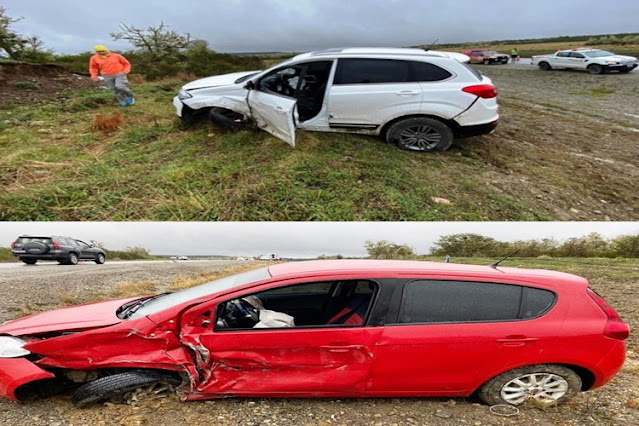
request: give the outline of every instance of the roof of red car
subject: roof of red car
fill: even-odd
[[[449,263],[444,263],[420,261],[381,260],[367,259],[357,259],[353,260],[325,260],[290,262],[269,266],[269,273],[274,277],[289,275],[298,275],[331,272],[383,271],[435,273],[447,272],[456,274],[479,275],[488,276],[492,275],[502,277],[506,274],[511,277],[528,278],[550,278],[583,282],[586,279],[570,274],[547,270],[501,267],[493,268],[489,266]]]

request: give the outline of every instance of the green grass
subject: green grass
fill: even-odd
[[[39,85],[33,82],[25,81],[19,81],[21,82],[16,82],[13,84],[16,88],[26,90],[35,90],[39,88]]]
[[[618,279],[622,280],[629,279],[639,280],[639,259],[631,259],[619,258],[615,259],[605,258],[562,258],[542,257],[532,258],[512,257],[502,262],[499,266],[535,269],[546,269],[575,274],[590,279],[603,278]],[[471,257],[452,257],[451,262],[454,263],[484,265],[490,265],[500,259]],[[444,261],[442,257],[429,256],[422,258],[425,260],[435,261],[439,262]]]
[[[500,193],[478,180],[484,166],[480,156],[472,154],[472,140],[462,141],[467,147],[438,154],[421,155],[402,151],[378,138],[358,135],[299,132],[296,149],[262,131],[228,132],[207,122],[186,128],[175,115],[171,100],[182,82],[165,81],[134,86],[137,98],[136,105],[123,111],[107,91],[79,91],[64,103],[15,107],[0,112],[0,122],[4,126],[0,144],[0,220],[374,220],[534,220],[547,218],[526,201]],[[124,121],[118,130],[107,135],[90,130],[95,115],[110,115],[122,111]],[[452,201],[451,206],[434,203],[430,197],[445,197]]]

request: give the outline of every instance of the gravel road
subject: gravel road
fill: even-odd
[[[174,398],[146,402],[138,406],[104,404],[80,410],[71,405],[69,395],[61,395],[48,399],[19,404],[0,399],[0,425],[30,426],[171,425],[334,425],[513,425],[598,425],[602,424],[639,425],[639,390],[637,386],[639,359],[631,349],[625,369],[608,385],[598,390],[580,395],[569,404],[543,409],[524,407],[516,417],[502,417],[491,413],[489,407],[472,398],[420,398],[304,399],[228,399],[200,402],[181,403]],[[179,262],[164,261],[152,262],[108,262],[104,265],[83,262],[77,266],[38,264],[34,266],[14,265],[0,268],[0,321],[17,316],[21,308],[28,305],[41,310],[63,306],[68,296],[80,301],[90,300],[97,295],[107,293],[120,284],[142,281],[154,283],[159,292],[168,287],[175,279],[194,276],[238,265],[236,261],[189,261]],[[639,324],[639,314],[636,304],[639,292],[635,278],[610,284],[610,280],[595,280],[593,287],[618,309],[624,319],[634,325]]]

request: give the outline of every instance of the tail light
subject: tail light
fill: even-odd
[[[11,248],[15,248],[15,244],[16,246],[15,242],[11,242]]]
[[[630,330],[628,324],[626,324],[612,307],[600,296],[590,289],[586,289],[589,295],[599,306],[607,316],[608,320],[604,328],[604,335],[610,338],[620,340],[626,340],[629,336]]]
[[[61,245],[59,243],[55,242],[53,244],[53,248],[56,249],[62,248],[61,247]]]
[[[487,84],[483,84],[479,85],[475,85],[469,86],[462,88],[462,91],[479,97],[484,99],[488,99],[497,97],[497,89],[495,86]]]

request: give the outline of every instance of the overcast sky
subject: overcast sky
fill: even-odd
[[[157,25],[163,21],[179,33],[190,32],[193,37],[208,41],[212,49],[221,52],[298,51],[351,46],[404,46],[429,44],[438,38],[440,43],[545,37],[549,36],[633,32],[638,32],[639,1],[635,0],[465,0],[447,1],[413,0],[126,0],[0,0],[0,4],[8,9],[9,16],[26,18],[13,27],[22,35],[38,35],[52,49],[59,53],[77,53],[89,50],[96,44],[105,44],[113,50],[127,50],[130,46],[124,42],[113,42],[108,34],[117,30],[120,22],[144,28]]]
[[[323,255],[366,256],[364,245],[367,240],[376,241],[385,240],[413,247],[420,254],[428,253],[432,243],[443,235],[471,232],[495,238],[502,241],[537,239],[551,237],[561,241],[595,232],[607,237],[639,233],[639,222],[549,222],[379,222],[373,223],[365,222],[198,222],[0,222],[0,246],[6,247],[20,235],[61,235],[70,236],[87,241],[95,240],[104,243],[108,249],[124,249],[128,247],[143,247],[158,255],[209,255],[254,256],[261,254],[275,253],[284,257],[312,257]]]

